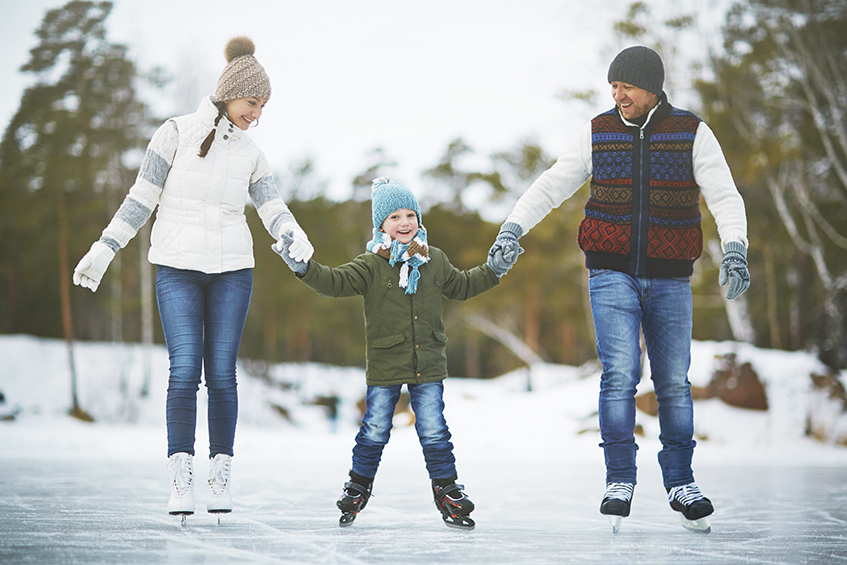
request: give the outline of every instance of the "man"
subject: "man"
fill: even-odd
[[[595,117],[582,131],[574,145],[531,185],[507,218],[490,252],[489,262],[512,265],[522,251],[517,241],[590,178],[590,195],[577,239],[585,255],[598,355],[602,365],[599,401],[599,420],[606,465],[606,491],[599,511],[609,517],[616,533],[622,517],[628,516],[636,479],[635,392],[641,376],[639,330],[643,331],[659,408],[661,450],[658,456],[671,507],[682,514],[685,526],[708,531],[713,506],[695,484],[691,464],[693,453],[693,405],[688,378],[692,323],[692,302],[689,278],[703,248],[699,199],[701,193],[716,222],[724,254],[718,284],[728,285],[727,299],[735,299],[749,287],[745,207],[713,131],[693,113],[672,107],[663,91],[664,68],[659,54],[644,46],[624,49],[612,62],[607,73],[616,107]]]

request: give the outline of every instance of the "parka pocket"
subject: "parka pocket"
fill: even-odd
[[[446,334],[447,333],[436,331],[434,332],[433,333],[435,338],[439,341],[443,343],[445,343],[449,340]]]
[[[389,336],[372,340],[370,346],[376,349],[386,349],[405,341],[405,334],[398,334]]]

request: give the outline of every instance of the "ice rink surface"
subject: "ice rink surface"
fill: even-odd
[[[696,480],[715,504],[711,534],[688,532],[667,505],[651,441],[639,451],[639,479],[631,513],[616,536],[598,510],[603,487],[602,453],[575,449],[573,459],[551,441],[549,454],[504,444],[500,450],[468,449],[465,459],[458,443],[460,478],[477,507],[475,531],[461,531],[445,527],[433,504],[419,446],[412,428],[395,429],[381,466],[370,503],[350,528],[339,528],[335,502],[345,478],[353,437],[346,429],[340,434],[303,434],[239,428],[239,450],[233,464],[234,511],[220,520],[205,512],[205,490],[197,490],[197,511],[184,528],[164,511],[168,493],[166,460],[160,453],[163,431],[151,428],[106,428],[72,423],[64,427],[0,426],[0,442],[12,447],[0,468],[0,562],[7,563],[710,563],[847,563],[847,469],[841,464],[772,463],[741,455],[736,465],[731,456],[706,447],[695,465]],[[208,463],[199,456],[195,466],[199,486],[203,488]]]

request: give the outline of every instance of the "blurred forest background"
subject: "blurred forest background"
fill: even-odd
[[[695,340],[740,340],[768,348],[814,350],[831,368],[847,368],[847,1],[839,0],[744,0],[730,8],[723,31],[723,48],[695,66],[697,104],[688,106],[711,126],[721,143],[748,209],[751,289],[739,299],[728,303],[717,283],[721,253],[713,219],[703,204],[706,250],[692,277]],[[72,285],[72,269],[110,220],[134,180],[140,158],[153,131],[169,116],[153,116],[138,88],[167,84],[168,69],[141,72],[122,45],[110,42],[107,31],[111,3],[73,1],[48,12],[36,31],[39,42],[20,71],[38,78],[25,92],[0,144],[0,333],[101,341],[163,343],[154,296],[155,267],[146,262],[150,223],[118,254],[96,293]],[[445,304],[450,375],[487,379],[540,360],[577,366],[596,357],[583,256],[575,241],[588,187],[584,187],[520,241],[527,251],[497,289],[464,303]],[[364,340],[360,299],[326,300],[301,284],[270,249],[271,242],[249,202],[247,213],[255,244],[254,292],[240,353],[257,368],[267,363],[309,361],[364,367]],[[493,200],[512,201],[556,159],[553,150],[522,139],[492,155],[485,170],[464,170],[461,157],[474,150],[458,138],[445,147],[442,159],[420,173],[431,188],[418,193],[431,244],[444,250],[456,266],[467,269],[483,262],[499,227],[463,204],[462,193],[480,182],[492,188]],[[362,252],[370,234],[370,181],[392,165],[378,147],[351,184],[349,201],[330,200],[320,192],[324,182],[308,160],[290,163],[276,175],[281,192],[316,248],[315,258],[327,265],[343,264]],[[656,48],[666,61],[669,82],[680,65],[691,66],[677,55],[678,38],[692,22],[690,17],[658,21],[645,3],[635,2],[611,34]],[[604,96],[613,105],[607,92],[570,93],[573,100]]]

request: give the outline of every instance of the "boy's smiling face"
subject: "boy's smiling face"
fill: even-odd
[[[418,231],[418,218],[416,212],[410,209],[400,209],[390,213],[381,226],[381,230],[392,238],[397,240],[404,245],[410,243]]]

